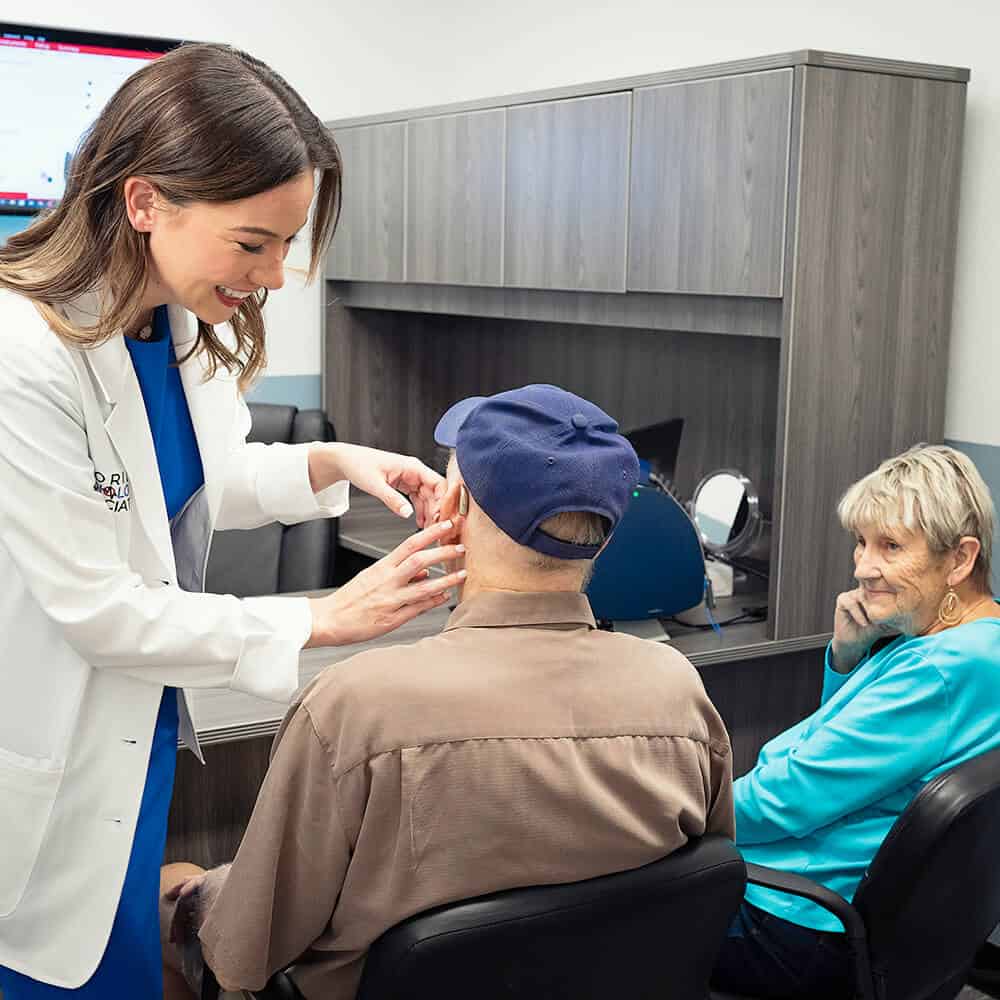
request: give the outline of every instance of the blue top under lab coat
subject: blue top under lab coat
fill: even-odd
[[[831,669],[828,649],[821,708],[764,746],[753,769],[735,783],[736,841],[747,861],[802,874],[851,900],[867,868],[890,829],[923,784],[965,760],[1000,746],[1000,618],[987,618],[922,637],[899,637],[844,675]],[[842,931],[839,920],[807,900],[750,885],[745,896],[749,903],[793,923],[828,931]]]

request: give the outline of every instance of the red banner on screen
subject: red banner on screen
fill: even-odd
[[[86,45],[78,45],[69,43],[0,38],[0,47],[10,47],[67,53],[102,55],[149,60],[158,58],[164,53]]]

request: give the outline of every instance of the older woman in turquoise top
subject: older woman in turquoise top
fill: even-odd
[[[994,513],[988,489],[970,459],[949,447],[919,446],[889,460],[848,490],[837,508],[842,524],[853,534],[856,588],[837,597],[833,638],[826,654],[822,700],[816,712],[764,746],[754,768],[735,783],[736,840],[747,861],[807,876],[850,900],[892,825],[926,781],[964,761],[1000,745],[1000,608],[989,590]],[[712,985],[764,997],[850,996],[848,950],[840,921],[808,900],[751,886],[721,954]]]

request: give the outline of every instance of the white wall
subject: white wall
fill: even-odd
[[[126,3],[122,0],[50,0],[43,12],[49,24],[230,42],[248,49],[284,74],[323,118],[335,118],[543,88],[808,47],[971,67],[946,435],[953,439],[1000,446],[1000,347],[991,294],[1000,277],[1000,64],[996,56],[1000,27],[998,0],[841,0],[820,5],[808,0],[702,0],[695,4],[642,0],[620,0],[614,6],[585,0],[509,0],[502,4],[477,4],[472,0],[425,0],[421,2],[288,0],[259,6],[233,0],[176,0],[166,5]],[[296,294],[290,284],[272,300],[271,373],[308,373],[319,371],[319,287]],[[0,20],[32,19],[33,5],[0,0]]]

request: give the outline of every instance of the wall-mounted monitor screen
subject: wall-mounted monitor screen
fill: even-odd
[[[177,40],[100,33],[0,22],[0,92],[3,96],[3,107],[0,111],[0,214],[30,214],[55,205],[63,196],[67,165],[82,136],[119,85],[139,67],[182,43]]]

